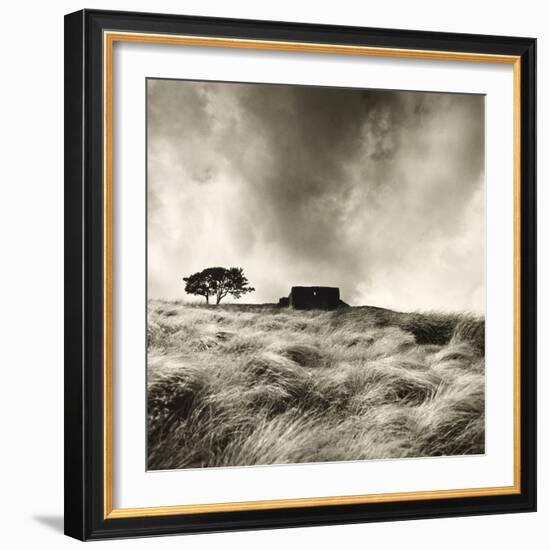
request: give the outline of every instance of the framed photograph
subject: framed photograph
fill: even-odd
[[[65,530],[81,540],[531,511],[536,509],[536,444],[535,39],[86,10],[65,17]]]

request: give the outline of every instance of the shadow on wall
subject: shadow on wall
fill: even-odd
[[[57,516],[51,515],[37,515],[33,516],[33,520],[41,524],[54,531],[59,533],[63,533],[64,529],[64,519],[62,515]]]

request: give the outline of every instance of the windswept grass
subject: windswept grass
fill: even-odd
[[[148,468],[165,469],[451,455],[484,453],[485,441],[484,319],[464,315],[400,313],[373,307],[347,308],[334,311],[297,311],[270,306],[223,305],[206,307],[151,300],[149,304],[148,345]]]

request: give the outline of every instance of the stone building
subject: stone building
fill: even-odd
[[[279,306],[284,307],[292,307],[296,309],[324,309],[328,310],[347,305],[340,300],[340,295],[339,288],[335,287],[314,286],[310,287],[298,286],[293,286],[288,297],[279,298]]]

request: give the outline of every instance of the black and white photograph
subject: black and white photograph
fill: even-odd
[[[373,546],[442,546],[519,547],[540,537],[542,523],[520,514],[537,511],[540,485],[538,481],[537,358],[542,340],[537,337],[537,148],[537,89],[540,24],[529,4],[495,19],[493,10],[454,10],[452,21],[435,10],[373,4],[365,11],[334,4],[332,15],[284,3],[237,12],[236,5],[182,12],[75,9],[64,16],[63,57],[63,91],[41,87],[63,111],[63,217],[46,210],[63,228],[63,400],[44,362],[35,360],[37,378],[22,366],[26,350],[43,352],[50,323],[39,323],[40,301],[21,309],[21,297],[44,292],[41,226],[11,264],[24,289],[4,285],[24,323],[6,315],[15,332],[9,347],[16,355],[6,373],[21,371],[25,383],[7,385],[14,435],[37,427],[46,411],[36,393],[61,410],[63,444],[48,463],[43,429],[34,429],[28,445],[9,454],[26,466],[8,480],[17,498],[63,470],[63,532],[78,541],[128,538],[145,545],[147,536],[220,534],[242,546],[238,530],[257,548],[259,532],[268,528],[268,545],[295,547],[291,540],[308,538],[307,547],[333,547],[362,531]],[[45,207],[44,148],[58,155],[52,135],[32,149],[20,114],[35,109],[48,118],[55,106],[27,101],[26,110],[8,109],[24,132],[6,134],[23,145],[27,161],[16,158],[12,189],[23,189],[25,200],[5,202],[21,224],[28,226]],[[38,522],[49,524],[47,510],[55,510],[51,487],[35,496],[50,504]],[[26,66],[35,80],[47,66],[36,55]],[[36,177],[20,179],[30,167]],[[449,520],[457,524],[449,538]]]
[[[147,79],[147,466],[151,470],[307,463],[483,454],[485,450],[485,101],[484,95],[266,84]]]

